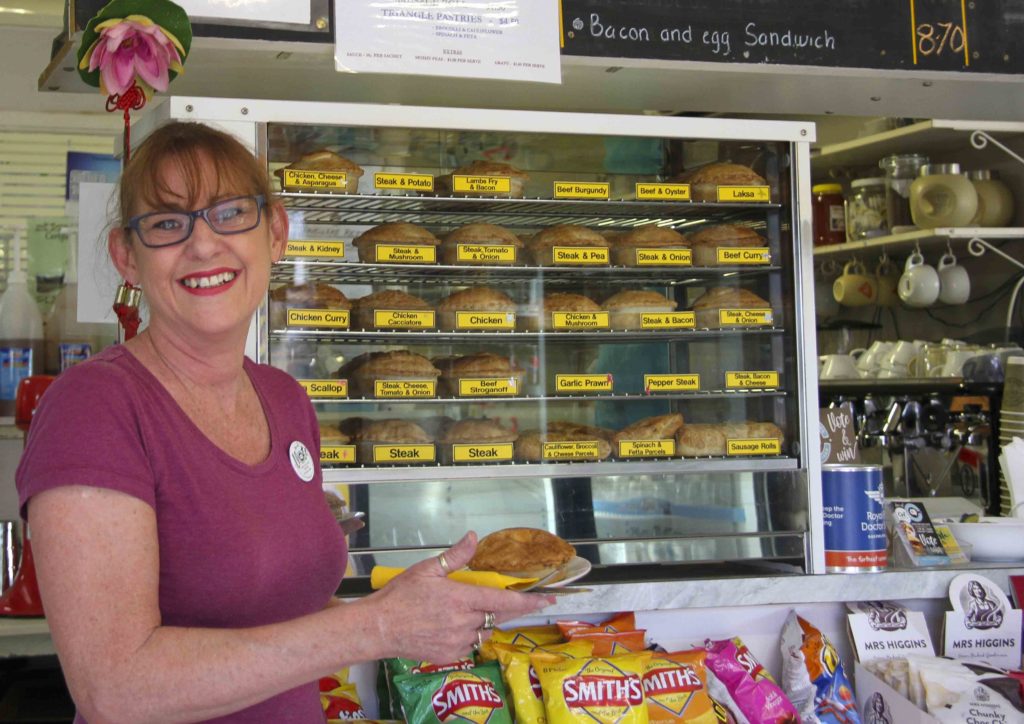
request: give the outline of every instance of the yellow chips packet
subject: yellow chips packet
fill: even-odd
[[[564,643],[564,639],[556,624],[539,626],[514,628],[506,630],[495,629],[490,639],[485,642],[478,652],[478,658],[484,662],[496,660],[497,655],[492,644],[502,643],[517,646],[523,646],[532,649],[538,646],[557,643]]]
[[[652,724],[718,724],[719,720],[707,691],[705,663],[706,652],[703,648],[685,651],[653,655],[645,664],[643,682],[649,717]]]
[[[552,661],[549,654],[540,654],[530,658],[542,688],[546,717],[549,724],[574,724],[578,722],[590,724],[648,724],[649,718],[643,687],[643,676],[646,663],[651,657],[650,651],[607,658],[567,659]]]
[[[494,645],[508,694],[513,706],[514,717],[517,724],[545,724],[546,720],[540,683],[531,663],[531,655],[543,655],[550,656],[552,661],[568,658],[581,658],[590,657],[593,647],[592,641],[579,641],[541,646],[530,649],[525,647],[499,643]]]

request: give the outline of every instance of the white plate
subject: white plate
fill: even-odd
[[[971,555],[972,560],[985,561],[1015,561],[1024,560],[1024,521],[1010,518],[982,518],[982,522],[970,523],[948,522],[949,527],[958,541],[973,545]]]
[[[591,563],[586,559],[575,555],[570,561],[565,564],[561,569],[562,577],[557,580],[543,584],[543,587],[548,587],[555,588],[565,586],[581,578],[591,571]]]

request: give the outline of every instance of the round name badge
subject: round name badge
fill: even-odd
[[[300,441],[297,440],[292,442],[289,448],[289,458],[293,469],[297,476],[305,482],[309,482],[313,479],[315,471],[314,463],[311,455],[307,447]]]

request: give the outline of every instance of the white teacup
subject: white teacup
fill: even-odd
[[[962,348],[958,349],[952,349],[947,352],[945,362],[942,369],[942,377],[957,377],[962,376],[964,363],[969,359],[981,353],[981,350],[974,348]]]
[[[898,340],[892,347],[888,354],[884,356],[880,364],[881,367],[889,369],[902,368],[906,369],[919,354],[919,346],[913,342],[905,340]]]
[[[833,379],[856,378],[860,377],[854,358],[850,355],[840,354],[822,355],[823,364],[820,370],[820,379]]]
[[[892,368],[884,368],[879,371],[877,377],[880,379],[887,379],[906,378],[910,376],[909,367],[900,365]]]
[[[939,275],[935,268],[925,263],[923,255],[919,252],[915,251],[906,261],[904,272],[899,281],[898,290],[900,299],[909,306],[920,308],[931,306],[938,300],[940,291],[940,282]]]
[[[941,258],[937,269],[940,281],[939,301],[948,304],[962,304],[968,301],[970,295],[971,285],[969,276],[965,268],[959,265],[956,258],[951,252],[947,252]]]
[[[892,342],[877,340],[857,358],[857,367],[863,371],[870,371],[878,369],[881,365],[882,360],[889,354],[894,346]]]

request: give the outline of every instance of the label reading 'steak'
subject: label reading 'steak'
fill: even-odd
[[[287,310],[286,323],[288,327],[307,327],[341,329],[348,329],[350,322],[350,315],[348,310],[332,310],[292,308]]]
[[[356,462],[356,447],[353,445],[321,445],[320,454],[320,460],[321,464],[351,464]]]
[[[340,399],[348,397],[348,381],[345,379],[301,379],[297,382],[306,390],[307,395],[311,398],[330,399]]]
[[[452,457],[455,462],[505,462],[513,460],[513,443],[497,443],[495,444],[452,444]]]
[[[373,450],[373,463],[394,463],[398,462],[411,463],[417,463],[434,462],[436,455],[435,445],[431,444],[414,445],[410,444],[375,444]]]
[[[288,240],[285,255],[289,258],[343,258],[345,254],[345,246],[343,241],[305,240]]]

